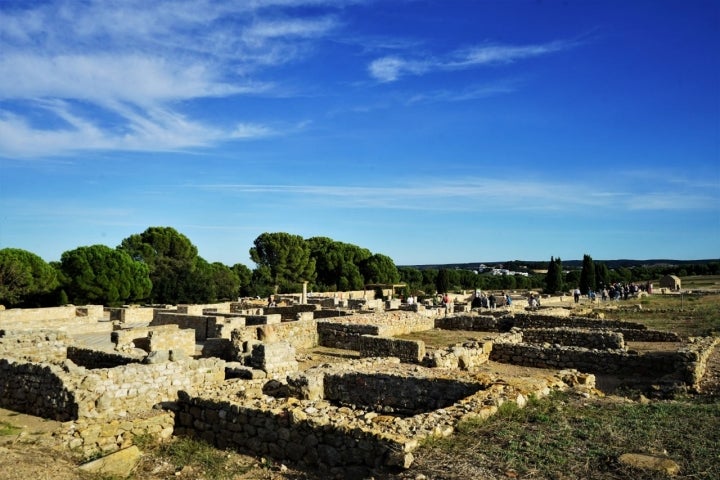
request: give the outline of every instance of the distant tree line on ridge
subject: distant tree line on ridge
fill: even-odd
[[[402,296],[414,295],[422,298],[440,293],[473,290],[518,290],[531,289],[554,293],[578,286],[584,293],[617,282],[624,283],[650,281],[668,273],[684,276],[720,274],[720,261],[696,265],[686,264],[673,270],[672,266],[612,268],[585,255],[581,269],[564,270],[560,258],[551,257],[546,274],[512,275],[492,275],[461,268],[420,268],[408,266],[397,267],[391,258],[358,246],[322,237],[304,238],[284,232],[264,233],[257,237],[249,253],[256,266],[254,270],[240,263],[230,266],[217,262],[209,263],[198,255],[197,247],[184,235],[171,227],[151,227],[143,232],[127,237],[114,249],[104,245],[84,246],[62,253],[60,261],[48,263],[34,253],[16,248],[0,249],[0,303],[8,308],[53,306],[67,304],[101,304],[110,306],[134,303],[165,304],[192,303],[210,303],[258,296],[264,298],[273,293],[300,292],[303,282],[308,282],[308,290],[322,292],[361,290],[372,284],[405,284]]]

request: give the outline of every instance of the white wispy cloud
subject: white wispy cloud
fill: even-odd
[[[0,155],[20,157],[55,154],[98,148],[141,150],[165,150],[207,145],[227,140],[262,137],[278,131],[268,126],[239,120],[229,125],[210,125],[183,112],[184,105],[194,100],[242,95],[273,94],[277,85],[252,79],[253,74],[268,66],[292,62],[307,54],[313,40],[327,35],[339,25],[338,19],[321,9],[304,17],[292,17],[284,10],[300,6],[337,7],[353,2],[338,0],[256,0],[240,2],[221,2],[206,0],[171,0],[152,2],[129,0],[115,2],[58,0],[29,6],[0,6],[0,144]],[[44,115],[32,117],[24,107],[29,105]]]
[[[385,56],[374,60],[369,64],[368,69],[371,76],[381,82],[392,82],[409,75],[423,75],[435,71],[461,70],[486,65],[505,64],[528,58],[537,57],[568,49],[574,46],[574,42],[555,41],[543,44],[529,45],[510,45],[488,44],[476,46],[451,52],[441,56],[431,56],[423,58],[404,58],[398,55]]]
[[[482,85],[474,85],[458,90],[451,90],[447,89],[430,91],[414,95],[406,102],[410,104],[418,103],[447,102],[466,101],[484,98],[512,92],[517,89],[518,82],[514,80],[506,80],[508,81]]]
[[[571,183],[513,180],[510,184],[506,178],[479,178],[455,182],[432,179],[418,180],[410,184],[384,187],[352,186],[248,184],[192,184],[185,187],[231,194],[265,194],[297,196],[298,200],[321,205],[330,205],[334,208],[377,208],[405,210],[444,211],[476,211],[481,208],[496,211],[573,212],[628,210],[675,211],[716,209],[717,197],[711,192],[690,194],[683,190],[668,190],[661,193],[631,192],[620,190],[599,189],[590,185],[581,185],[576,182]]]

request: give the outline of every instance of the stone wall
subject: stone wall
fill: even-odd
[[[6,360],[0,360],[0,406],[16,411],[63,421],[82,418],[95,419],[112,419],[148,410],[158,403],[176,400],[179,389],[194,392],[220,384],[224,381],[224,361],[215,359],[187,360],[150,365],[130,364],[113,368],[95,369],[90,370],[68,361],[62,366]]]
[[[690,343],[680,351],[686,356],[687,360],[681,367],[682,377],[687,384],[695,391],[699,391],[700,382],[707,369],[707,363],[712,352],[720,343],[720,337],[695,337],[689,339]]]
[[[141,357],[101,351],[73,346],[67,347],[67,358],[78,366],[84,367],[89,369],[104,368],[112,368],[133,363],[141,363],[145,357]]]
[[[220,302],[222,303],[208,304],[194,304],[190,305],[184,304],[177,306],[177,312],[189,315],[197,316],[206,315],[214,313],[231,313],[231,302]]]
[[[266,314],[279,314],[283,322],[288,321],[294,321],[298,319],[298,314],[306,312],[314,312],[320,309],[320,305],[300,304],[299,305],[268,307],[264,309]]]
[[[359,338],[364,335],[379,335],[379,328],[377,325],[365,324],[353,324],[322,322],[317,322],[318,340],[318,344],[325,347],[359,351],[360,347],[360,342]]]
[[[355,314],[336,319],[327,319],[326,322],[331,323],[340,323],[344,325],[369,325],[376,329],[376,333],[366,332],[366,334],[371,334],[392,337],[421,331],[425,331],[433,329],[435,325],[435,319],[427,316],[419,315],[413,312],[401,311],[389,311],[391,312]]]
[[[571,328],[578,329],[612,330],[623,335],[625,341],[666,342],[678,342],[682,340],[680,336],[673,332],[650,330],[641,323],[583,317],[560,316],[520,313],[512,314],[500,313],[495,315],[454,315],[435,318],[435,327],[440,329],[478,331],[507,331],[514,327],[525,329]]]
[[[388,337],[365,335],[355,337],[359,342],[357,348],[350,349],[359,351],[362,357],[399,357],[401,361],[411,363],[420,363],[425,355],[425,342],[417,340],[405,340]]]
[[[334,420],[327,416],[317,416],[318,410],[312,405],[269,409],[260,404],[254,405],[244,405],[225,400],[217,400],[191,396],[183,393],[176,418],[175,434],[193,436],[225,449],[229,448],[257,455],[268,456],[281,461],[285,459],[310,466],[322,466],[329,469],[341,466],[345,469],[356,467],[374,469],[397,461],[398,453],[401,457],[414,443],[405,438],[397,438],[357,427],[348,427],[342,421],[344,415],[335,409]]]
[[[354,314],[352,311],[341,310],[327,309],[319,310],[313,312],[313,318],[318,320],[325,319],[350,316]]]
[[[162,325],[178,325],[180,329],[191,329],[195,331],[195,341],[204,341],[208,336],[208,325],[212,323],[212,335],[215,330],[214,326],[218,323],[222,323],[222,317],[216,317],[201,315],[190,315],[182,313],[175,313],[171,311],[167,311],[157,310],[149,327],[154,327]]]
[[[517,344],[498,342],[496,338],[490,359],[499,362],[532,367],[554,369],[562,369],[573,368],[583,372],[598,373],[626,374],[633,373],[647,375],[660,376],[675,372],[680,359],[677,352],[652,352],[642,355],[621,350],[609,351],[601,351],[571,346],[546,346],[523,343]]]
[[[98,422],[86,419],[81,419],[69,422],[63,425],[64,430],[59,435],[61,443],[74,452],[81,452],[85,458],[91,458],[100,455],[106,455],[133,445],[138,437],[148,436],[159,441],[170,439],[173,435],[175,416],[173,412],[155,409],[137,414],[129,418],[121,418]]]
[[[152,327],[150,327],[117,328],[118,325],[113,326],[115,327],[111,334],[111,342],[115,344],[115,350],[127,350],[135,348],[141,348],[136,342],[147,338],[150,332],[157,332],[161,331],[176,332],[180,330],[177,324],[168,324],[166,325],[159,325]]]
[[[253,344],[247,363],[250,367],[262,370],[271,375],[284,375],[298,371],[298,364],[295,356],[296,350],[286,341],[277,341],[271,342]]]
[[[68,332],[82,332],[111,329],[109,322],[100,322],[104,317],[103,308],[100,304],[80,307],[72,306],[27,309],[18,309],[0,310],[0,329],[11,330],[36,330],[40,329],[51,330],[60,330]]]
[[[67,421],[78,417],[79,406],[71,389],[66,386],[67,380],[67,374],[57,365],[45,364],[17,361],[10,359],[0,359],[0,407],[19,412],[60,421]]]
[[[556,344],[568,346],[578,346],[593,349],[625,349],[625,344],[623,334],[615,332],[611,330],[592,330],[576,328],[556,328],[532,328],[524,329],[522,333],[524,342],[528,343],[543,344]]]
[[[262,315],[252,315],[245,316],[245,324],[248,326],[269,325],[274,324],[278,324],[282,322],[282,316],[279,314],[271,314],[267,313]]]
[[[242,344],[250,341],[287,341],[294,349],[303,349],[312,348],[318,345],[318,322],[314,320],[301,320],[292,322],[285,322],[277,324],[264,326],[249,326],[235,329],[231,335],[232,349],[241,352],[246,351]]]
[[[716,339],[695,342],[676,351],[657,351],[642,353],[620,349],[609,349],[603,350],[572,346],[551,345],[547,343],[541,345],[526,343],[524,331],[514,331],[495,339],[490,359],[499,362],[540,368],[561,369],[570,368],[592,373],[631,374],[645,375],[649,378],[659,378],[665,376],[674,376],[676,380],[692,386],[697,384],[705,370],[706,362],[709,353],[720,340]]]
[[[219,314],[209,318],[207,326],[207,338],[219,338],[230,339],[232,331],[237,328],[241,328],[246,326],[246,317],[235,313],[230,314]]]
[[[60,363],[67,358],[67,349],[70,339],[65,332],[49,330],[24,330],[18,331],[0,330],[0,358],[13,358],[26,361],[35,362]]]
[[[148,352],[167,351],[172,351],[176,353],[179,351],[190,357],[195,355],[195,348],[196,344],[194,331],[190,329],[179,329],[177,330],[151,330],[146,337],[147,344],[147,348],[142,348]]]
[[[213,357],[222,359],[228,361],[232,361],[232,357],[231,353],[232,349],[232,342],[230,339],[220,338],[208,338],[202,344],[200,356],[204,358]]]
[[[100,305],[95,305],[79,307],[71,305],[67,306],[43,308],[31,308],[0,310],[0,327],[4,328],[11,325],[28,326],[32,328],[38,328],[53,325],[59,321],[81,317],[85,317],[94,321],[103,318],[103,307]]]
[[[493,345],[492,341],[489,340],[485,341],[469,341],[442,349],[437,349],[427,353],[422,360],[422,365],[432,368],[458,369],[467,370],[483,364],[489,360]]]
[[[447,330],[484,331],[494,331],[498,330],[498,319],[490,315],[456,315],[452,316],[440,317],[435,318],[435,328]]]
[[[110,320],[114,321],[118,321],[122,323],[134,324],[149,323],[154,317],[154,308],[140,307],[131,306],[133,307],[123,307],[117,308],[111,307],[106,310],[109,312]]]
[[[333,375],[326,375],[324,379],[324,399],[340,405],[354,406],[379,412],[406,415],[413,415],[443,408],[453,404],[458,400],[473,394],[481,389],[482,385],[478,383],[457,381],[452,379],[403,376],[383,373],[371,374],[360,372],[350,372]]]

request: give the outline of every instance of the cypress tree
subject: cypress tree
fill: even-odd
[[[583,264],[580,276],[579,285],[580,290],[583,295],[587,295],[591,290],[596,291],[596,276],[594,263],[590,255],[585,254],[583,258]]]
[[[552,255],[548,267],[545,279],[545,292],[551,294],[562,291],[563,287],[562,274],[562,264],[560,258],[555,259]]]

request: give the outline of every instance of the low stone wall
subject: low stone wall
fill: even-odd
[[[193,305],[182,304],[177,306],[177,312],[189,315],[199,316],[204,315],[208,315],[214,313],[231,313],[231,302],[220,302],[222,303],[208,304],[191,304]]]
[[[422,360],[422,365],[432,368],[459,369],[467,370],[483,364],[489,360],[493,345],[493,341],[471,341],[459,344],[443,349],[439,349],[428,352]]]
[[[17,324],[21,326],[28,325],[33,328],[38,328],[48,326],[53,326],[59,321],[80,317],[88,318],[94,321],[103,318],[103,307],[100,305],[91,305],[79,307],[71,305],[67,306],[42,308],[29,308],[0,310],[0,327],[5,328]]]
[[[401,311],[392,311],[390,312],[363,314],[355,314],[336,319],[329,319],[325,322],[332,323],[340,323],[344,325],[370,325],[376,328],[376,333],[366,332],[366,334],[371,334],[392,337],[422,331],[432,330],[435,326],[435,318],[417,314],[413,312]]]
[[[61,367],[56,365],[0,360],[0,406],[20,412],[63,421],[82,418],[95,419],[113,419],[148,410],[158,403],[176,400],[179,389],[194,392],[220,384],[224,381],[224,361],[217,359],[186,360],[144,366],[136,363],[112,368],[90,370],[68,361]]]
[[[283,322],[288,321],[294,321],[298,319],[298,314],[306,312],[314,312],[320,309],[320,305],[302,304],[297,305],[272,307],[265,308],[265,314],[276,314],[280,315]]]
[[[680,356],[675,352],[652,352],[641,355],[621,350],[609,351],[599,351],[575,346],[545,347],[538,345],[524,343],[518,344],[504,343],[495,341],[490,359],[499,362],[532,367],[554,369],[566,369],[571,368],[590,373],[610,373],[614,374],[627,373],[661,376],[675,372]]]
[[[154,327],[162,325],[178,325],[180,329],[191,329],[195,331],[195,341],[204,341],[208,336],[208,326],[211,321],[213,326],[218,323],[222,323],[222,317],[216,317],[200,315],[191,315],[158,310],[149,326]],[[214,335],[214,327],[212,332]]]
[[[482,383],[472,374],[431,370],[418,366],[403,368],[397,358],[373,359],[369,358],[350,362],[346,365],[319,366],[287,378],[290,398],[249,402],[253,409],[244,412],[238,423],[259,426],[248,430],[226,423],[231,430],[224,435],[216,430],[210,437],[216,440],[252,435],[263,439],[242,444],[245,451],[266,452],[280,461],[286,459],[318,466],[330,478],[341,478],[350,469],[365,467],[373,469],[383,466],[407,468],[413,463],[413,452],[424,439],[450,435],[458,421],[471,418],[486,418],[497,411],[497,407],[508,401],[524,406],[530,396],[542,397],[555,388],[568,388],[560,377],[582,378],[577,372],[560,372],[556,378],[551,374],[542,379],[524,379],[518,383],[511,378],[497,380],[489,376]],[[269,422],[267,415],[274,412],[275,421],[283,421],[289,432],[280,434],[277,439],[260,430]],[[206,418],[199,423],[194,415],[183,420],[185,425],[198,425],[203,429],[214,423]],[[294,437],[296,429],[310,428],[306,436]],[[594,387],[594,378],[584,376],[586,389]],[[334,471],[333,466],[344,465],[345,471]],[[212,417],[226,418],[227,414],[212,413]],[[333,442],[332,449],[328,449],[325,441]],[[385,444],[386,438],[395,441],[392,445]],[[204,407],[199,402],[194,404],[200,411]],[[356,478],[368,478],[370,471],[366,473]],[[288,435],[297,441],[285,442]],[[228,409],[235,410],[236,405],[228,405]],[[193,429],[192,433],[201,436],[200,432]],[[341,432],[343,436],[339,439],[335,435]],[[328,431],[333,436],[324,437]]]
[[[72,346],[67,347],[67,358],[78,366],[90,369],[103,368],[112,368],[133,363],[140,363],[145,358],[135,356],[120,354],[122,353],[114,353]]]
[[[359,351],[362,357],[387,357],[387,356],[400,358],[401,361],[411,363],[420,363],[425,355],[425,342],[417,340],[405,340],[388,337],[365,335],[358,336],[358,347],[349,349]]]
[[[67,357],[67,345],[71,342],[66,333],[61,331],[43,330],[24,330],[18,331],[0,330],[0,357],[7,358],[9,357],[21,360],[33,362],[62,363]]]
[[[26,309],[18,309],[0,310],[0,329],[11,330],[36,330],[40,329],[69,331],[76,330],[82,331],[93,330],[98,327],[98,322],[105,317],[102,305],[90,305],[88,306],[72,306]]]
[[[245,316],[245,323],[247,326],[270,325],[278,324],[282,322],[282,316],[279,314],[267,314],[267,313],[263,315]]]
[[[250,307],[246,304],[241,302],[231,302],[230,305],[230,313],[236,314],[247,315],[262,315],[264,312],[264,308],[260,307]]]
[[[557,316],[526,313],[517,313],[513,315],[513,326],[520,328],[545,328],[564,327],[577,328],[610,329],[645,330],[648,328],[644,324],[617,320],[569,316]]]
[[[700,382],[707,369],[707,363],[710,356],[713,351],[720,343],[720,337],[694,337],[689,339],[689,344],[680,351],[687,356],[687,361],[682,367],[682,376],[687,384],[695,391],[700,391]]]
[[[238,328],[242,328],[246,326],[246,317],[234,313],[230,314],[220,314],[209,319],[208,324],[207,338],[219,338],[230,339],[232,331]]]
[[[572,346],[549,345],[548,343],[541,345],[526,343],[524,331],[514,331],[495,339],[490,359],[494,361],[532,367],[556,369],[566,369],[570,368],[592,373],[633,374],[645,375],[649,378],[659,378],[665,376],[675,376],[677,380],[690,385],[696,384],[704,371],[703,355],[709,355],[708,351],[710,342],[700,341],[695,347],[682,348],[677,351],[660,351],[641,353],[619,349],[609,349],[603,350]]]
[[[498,330],[498,320],[496,317],[489,315],[474,315],[472,316],[464,315],[440,317],[435,318],[435,328],[447,330],[483,331],[494,331]]]
[[[360,348],[360,342],[359,338],[364,335],[379,335],[379,327],[375,325],[365,324],[351,324],[323,322],[317,322],[318,340],[318,345],[326,347],[358,351]]]
[[[138,437],[148,436],[158,441],[168,440],[172,437],[174,428],[175,416],[173,412],[154,409],[153,410],[136,414],[130,418],[116,419],[98,422],[86,419],[81,419],[69,422],[63,425],[64,430],[60,432],[59,437],[61,443],[74,452],[81,452],[84,458],[90,458],[100,455],[106,455],[133,445]]]
[[[222,338],[208,338],[202,344],[201,353],[201,357],[206,358],[213,357],[222,359],[228,361],[232,361],[231,351],[232,343],[230,339]]]
[[[140,307],[126,307],[114,308],[113,307],[106,309],[109,313],[111,321],[118,321],[122,323],[134,324],[149,323],[154,317],[154,308]]]
[[[244,452],[315,466],[350,468],[360,466],[373,469],[402,460],[395,459],[403,456],[411,443],[408,439],[398,438],[359,428],[346,426],[342,421],[343,414],[336,414],[335,421],[328,417],[319,417],[314,414],[319,411],[311,406],[302,406],[267,409],[260,405],[244,405],[225,400],[217,400],[195,397],[181,393],[175,429],[175,434],[198,437],[223,449],[230,448]]]
[[[481,384],[474,382],[466,382],[443,378],[414,377],[380,373],[374,374],[349,372],[335,375],[326,375],[324,379],[324,398],[339,405],[355,406],[380,412],[407,415],[413,415],[443,408],[453,404],[458,400],[471,395],[483,388]]]
[[[556,328],[589,329],[605,331],[611,330],[622,334],[625,341],[664,342],[678,342],[682,340],[679,335],[673,332],[650,330],[641,323],[583,317],[561,316],[522,313],[510,314],[502,312],[494,315],[454,315],[435,318],[435,328],[451,330],[486,331],[507,331],[514,327],[524,329],[549,329]],[[561,342],[554,342],[547,340],[551,343],[563,343]]]
[[[168,324],[166,325],[159,325],[152,327],[117,328],[111,332],[111,342],[115,344],[115,350],[126,350],[136,348],[142,348],[135,343],[147,338],[150,332],[176,332],[180,330],[177,324]]]
[[[322,310],[318,310],[313,313],[313,318],[317,320],[334,318],[351,316],[355,313],[351,311],[342,310],[328,309],[324,309]]]
[[[625,340],[626,341],[649,342],[682,342],[682,337],[675,332],[671,332],[652,330],[640,330],[634,329],[616,328],[615,331],[622,334]]]
[[[0,407],[19,412],[60,421],[67,421],[78,417],[79,405],[71,389],[66,386],[67,380],[67,374],[57,365],[45,364],[17,361],[10,359],[0,359]]]
[[[250,341],[287,341],[294,349],[305,349],[312,348],[318,345],[318,322],[314,320],[301,320],[292,322],[284,322],[277,324],[261,326],[248,326],[233,330],[231,335],[232,349],[240,352],[244,351],[243,343]]]
[[[273,375],[285,375],[298,371],[298,365],[295,355],[296,351],[287,341],[277,341],[275,342],[261,343],[253,344],[247,363],[250,367],[262,370],[268,374]]]
[[[594,349],[609,349],[614,350],[621,349],[625,349],[625,344],[623,334],[608,330],[591,330],[576,328],[531,328],[523,330],[523,339],[525,343],[548,344],[556,344],[568,346],[576,346]]]
[[[138,346],[149,353],[163,351],[182,352],[189,357],[195,355],[196,335],[192,329],[178,329],[176,330],[153,330],[149,331],[147,337],[137,342]]]

